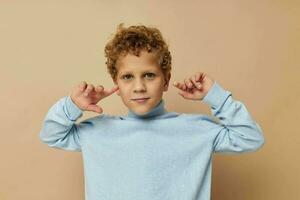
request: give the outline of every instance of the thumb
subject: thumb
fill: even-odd
[[[87,110],[99,113],[99,114],[103,112],[103,109],[96,105],[92,105],[94,104],[90,105],[87,107]]]
[[[184,91],[179,91],[178,94],[182,96],[182,97],[186,99],[190,99],[194,97],[193,96],[191,93]]]

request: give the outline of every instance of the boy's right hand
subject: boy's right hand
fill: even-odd
[[[102,85],[95,87],[91,84],[87,84],[84,80],[73,90],[70,96],[73,102],[83,111],[91,111],[99,113],[99,114],[103,112],[102,108],[96,105],[100,100],[112,94],[120,88],[116,84],[113,88],[109,89],[105,89]]]

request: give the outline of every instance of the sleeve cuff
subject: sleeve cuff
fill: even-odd
[[[83,115],[83,111],[74,103],[70,96],[67,96],[65,99],[65,103],[67,115],[72,119],[70,120],[75,120],[82,116]]]
[[[214,109],[216,109],[220,107],[231,93],[231,92],[224,89],[215,81],[213,85],[208,92],[201,101],[209,105]]]

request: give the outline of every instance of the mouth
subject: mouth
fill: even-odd
[[[145,98],[139,98],[131,99],[134,101],[139,103],[143,103],[147,101],[147,100],[151,98],[149,97]]]

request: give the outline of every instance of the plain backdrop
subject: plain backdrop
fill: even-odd
[[[45,115],[51,106],[62,97],[69,95],[72,89],[83,80],[93,84],[101,84],[108,88],[112,87],[113,83],[105,65],[104,46],[115,31],[118,24],[123,22],[125,26],[142,24],[159,28],[169,45],[173,60],[171,81],[180,81],[199,71],[207,73],[220,83],[223,88],[232,92],[234,98],[244,103],[252,116],[262,127],[266,141],[263,148],[253,153],[233,155],[213,154],[212,200],[296,200],[300,198],[300,165],[299,154],[300,150],[299,111],[300,84],[299,80],[300,48],[300,1],[258,0],[199,1],[191,0],[153,0],[149,1],[87,0],[52,1],[38,0],[0,0],[0,74],[1,104],[0,175],[0,200],[17,200],[21,199],[40,200],[84,200],[84,179],[82,157],[81,153],[51,148],[40,141],[39,135]],[[164,95],[167,111],[211,114],[209,107],[201,102],[182,99],[176,88],[171,85]],[[127,110],[119,97],[115,94],[99,102],[105,113],[120,115],[126,114]],[[86,111],[80,120],[97,115]]]

